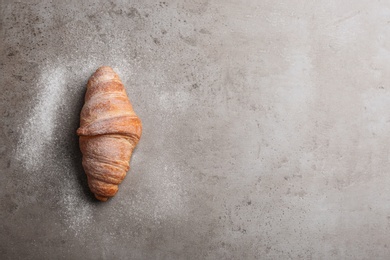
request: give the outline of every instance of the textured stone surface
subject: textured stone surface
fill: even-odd
[[[387,259],[390,254],[390,144],[390,3],[385,1],[297,1],[207,1],[2,1],[0,7],[0,253],[1,259],[332,259]],[[111,65],[121,76],[136,112],[143,121],[143,137],[133,155],[131,168],[116,197],[105,203],[96,202],[88,190],[75,134],[88,78],[101,65]]]

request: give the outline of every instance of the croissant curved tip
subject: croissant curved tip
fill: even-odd
[[[97,199],[104,202],[108,200],[108,197],[100,196],[96,194],[94,194],[96,199]]]
[[[101,66],[96,70],[90,78],[87,85],[87,89],[89,87],[95,86],[95,87],[101,83],[109,81],[118,81],[122,84],[120,80],[119,76],[111,67],[107,66]]]
[[[96,72],[105,70],[106,71],[112,71],[113,73],[113,69],[109,66],[103,66],[99,67],[96,71]]]

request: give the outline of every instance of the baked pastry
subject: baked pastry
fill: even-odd
[[[88,81],[85,102],[80,115],[80,126],[77,131],[81,151],[83,155],[82,162],[84,169],[88,179],[88,184],[90,189],[98,200],[105,201],[116,194],[118,190],[118,186],[125,177],[127,172],[130,168],[129,162],[134,148],[135,148],[141,136],[142,128],[141,120],[136,115],[129,100],[119,76],[109,67],[104,66],[97,69]]]

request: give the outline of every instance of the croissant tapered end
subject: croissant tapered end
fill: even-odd
[[[98,200],[105,201],[116,194],[118,190],[118,186],[125,177],[127,172],[130,168],[129,163],[131,156],[133,150],[137,144],[142,134],[142,123],[135,113],[129,100],[123,85],[118,75],[109,67],[104,66],[99,68],[91,77],[88,82],[84,105],[81,112],[80,119],[80,128],[76,131],[80,138],[80,148],[83,155],[82,163],[87,176],[90,189]]]
[[[108,200],[108,197],[106,197],[100,196],[95,194],[95,198],[99,200],[104,202]]]
[[[98,68],[95,72],[91,77],[88,82],[87,87],[88,87],[95,84],[101,83],[107,81],[119,81],[121,84],[121,81],[119,77],[114,71],[111,67],[105,66],[101,66],[103,67]]]

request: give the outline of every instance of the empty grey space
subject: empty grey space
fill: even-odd
[[[177,1],[20,1],[0,0],[0,259],[390,259],[390,2],[365,0],[281,1],[270,0],[226,1],[193,0]],[[113,67],[122,79],[135,111],[143,122],[143,135],[131,161],[131,168],[116,197],[105,203],[95,201],[87,186],[76,134],[87,81],[94,71],[104,65]]]

